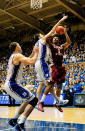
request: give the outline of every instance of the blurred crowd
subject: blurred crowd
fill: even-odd
[[[63,86],[62,93],[65,93],[66,90],[68,90],[72,93],[80,93],[84,91],[82,90],[85,90],[85,65],[84,60],[83,62],[79,62],[73,63],[75,62],[70,62],[70,64],[64,64],[66,68],[66,79],[64,84],[63,82]],[[23,79],[21,83],[18,84],[22,84],[20,85],[24,86],[34,92],[36,92],[39,85],[39,81],[38,83],[36,76],[35,67],[33,66],[27,66],[25,67],[24,65],[23,74]],[[5,93],[4,90],[4,82],[6,78],[7,68],[7,61],[3,61],[2,64],[0,62],[0,88],[1,86],[0,90],[0,94],[4,94]],[[4,62],[6,63],[3,63]],[[84,92],[85,94],[85,91]]]
[[[71,47],[67,49],[64,54],[64,62],[65,64],[72,63],[81,62],[85,61],[85,44],[81,44],[78,48],[78,44],[75,42],[73,46],[69,46]]]

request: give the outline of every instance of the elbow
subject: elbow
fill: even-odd
[[[70,46],[72,42],[69,40],[68,43]]]
[[[31,61],[30,65],[35,65],[35,61]]]
[[[71,43],[71,39],[69,42],[70,46],[72,42]]]
[[[28,61],[23,64],[27,65],[31,65],[31,66],[35,64],[35,62],[28,62]]]
[[[29,64],[32,66],[35,65],[35,62]]]

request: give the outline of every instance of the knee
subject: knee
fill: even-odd
[[[41,83],[38,88],[37,90],[37,94],[38,92],[42,92],[42,88],[43,89],[45,84],[43,83]]]
[[[39,86],[41,88],[43,88],[45,84],[42,82],[41,82]]]

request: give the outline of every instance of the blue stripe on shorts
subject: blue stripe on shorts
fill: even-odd
[[[29,95],[29,94],[30,93],[21,86],[16,83],[12,82],[10,82],[10,86],[13,92],[19,96],[23,98],[31,97]]]
[[[45,62],[46,50],[46,45],[43,45],[42,51],[41,62],[43,70],[44,76],[47,80],[50,76],[48,64]]]

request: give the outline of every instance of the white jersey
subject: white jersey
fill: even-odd
[[[14,82],[18,83],[22,81],[22,78],[23,66],[24,65],[20,63],[19,65],[14,65],[13,63],[13,59],[15,55],[16,54],[12,54],[9,59],[7,72],[7,76],[6,81],[16,81]]]
[[[51,54],[50,50],[46,44],[43,44],[43,39],[40,39],[40,41],[39,39],[35,45],[38,46],[39,50],[38,57],[37,61],[43,59],[47,62],[48,60],[49,62],[49,59],[51,55]]]
[[[19,65],[14,65],[13,63],[13,59],[16,54],[12,54],[9,59],[8,65],[7,78],[5,82],[5,83],[4,87],[8,95],[9,95],[16,100],[21,103],[29,101],[27,102],[29,102],[35,98],[35,96],[28,90],[27,90],[19,84],[22,80],[23,65],[23,64],[20,63]]]
[[[41,82],[43,82],[47,80],[50,80],[50,73],[49,64],[47,63],[49,63],[51,59],[48,59],[51,57],[51,53],[49,48],[46,44],[42,44],[44,43],[43,39],[40,39],[40,41],[39,39],[35,45],[39,48],[38,58],[35,64],[35,68],[37,75],[37,80]]]

